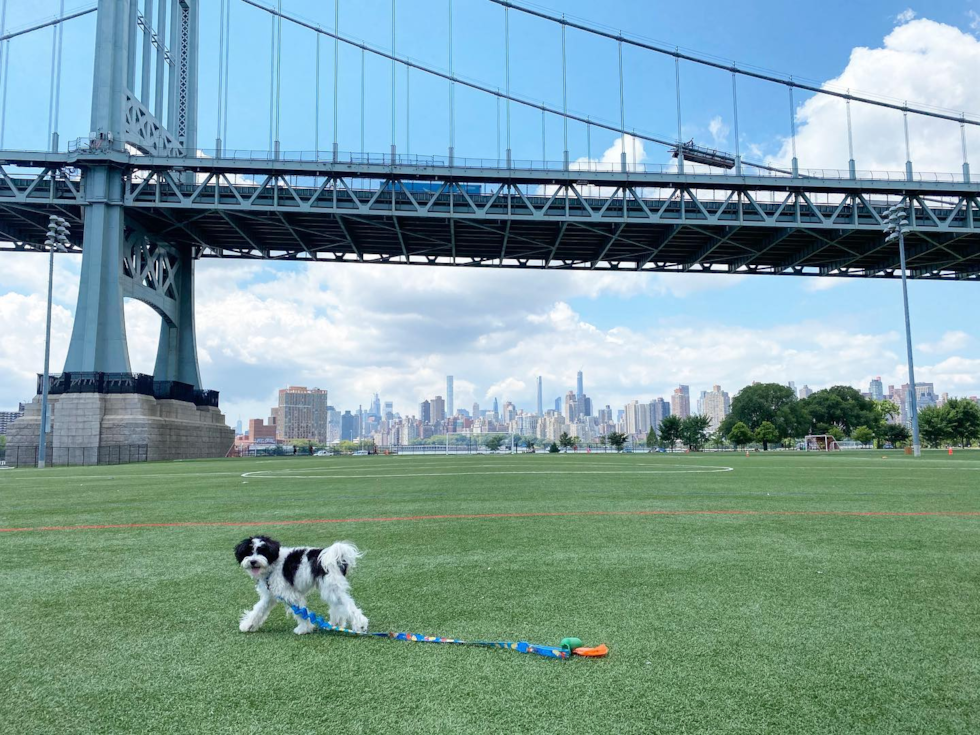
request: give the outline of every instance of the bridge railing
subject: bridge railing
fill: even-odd
[[[566,168],[565,162],[557,160],[513,159],[509,162],[505,159],[478,157],[450,157],[438,155],[340,152],[335,157],[331,151],[273,151],[258,149],[200,149],[197,158],[209,159],[294,162],[391,167],[492,169],[525,172],[563,172]],[[907,181],[907,171],[891,170],[856,170],[853,176],[847,168],[801,168],[794,177],[791,171],[773,167],[761,167],[743,163],[740,171],[685,162],[685,173],[736,178],[747,176],[784,179],[789,178],[810,178],[825,180],[847,180],[851,179],[893,181]],[[586,173],[615,173],[672,174],[677,172],[677,163],[626,162],[625,168],[621,162],[577,159],[569,162],[567,170]],[[913,171],[913,181],[957,183],[967,181],[963,173]]]

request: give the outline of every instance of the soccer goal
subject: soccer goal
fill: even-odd
[[[804,447],[806,451],[840,451],[841,449],[838,443],[833,436],[825,434],[826,435],[806,435]]]

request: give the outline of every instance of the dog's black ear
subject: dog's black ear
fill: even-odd
[[[235,548],[235,555],[236,561],[240,564],[248,556],[249,556],[252,550],[252,538],[246,538],[239,543]]]
[[[277,541],[266,536],[258,537],[262,542],[257,551],[266,557],[269,563],[272,564],[278,559],[280,551],[280,543]]]

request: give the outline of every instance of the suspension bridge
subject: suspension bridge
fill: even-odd
[[[138,394],[155,401],[175,400],[212,411],[205,423],[218,426],[217,396],[201,389],[194,328],[194,264],[199,258],[287,260],[465,267],[954,280],[980,280],[980,185],[971,178],[965,131],[980,125],[980,117],[834,89],[699,56],[506,0],[481,0],[498,7],[504,29],[504,88],[455,73],[451,0],[447,0],[449,68],[441,69],[398,53],[394,0],[390,47],[380,47],[347,35],[339,28],[339,1],[332,28],[283,11],[281,0],[220,0],[217,89],[200,90],[200,0],[100,0],[94,5],[58,16],[0,36],[0,63],[7,74],[10,39],[54,27],[49,115],[50,145],[44,150],[0,150],[0,251],[44,251],[50,215],[66,219],[72,236],[63,251],[82,253],[79,298],[64,373],[48,386],[61,395],[60,415],[68,421],[65,395]],[[267,15],[271,29],[269,146],[264,150],[242,150],[228,144],[230,15],[233,5]],[[315,136],[304,151],[285,150],[280,142],[282,28],[285,23],[315,38]],[[739,148],[738,82],[747,78],[786,89],[793,157],[787,166],[744,159]],[[681,65],[699,65],[731,77],[735,151],[719,151],[682,138]],[[623,48],[670,58],[676,71],[677,136],[644,133],[626,117]],[[448,90],[449,137],[444,150],[427,156],[397,151],[395,81],[401,73],[438,79]],[[529,14],[561,36],[561,105],[521,97],[511,89],[511,17]],[[573,112],[568,108],[567,34],[570,29],[607,43],[618,52],[619,104],[616,123],[602,117],[611,111]],[[58,122],[63,24],[96,13],[91,125],[61,143]],[[796,94],[830,95],[846,105],[850,159],[847,169],[807,168],[796,158]],[[862,171],[856,166],[851,127],[851,106],[886,107],[904,119],[906,170],[897,172]],[[468,157],[456,141],[457,86],[490,98],[505,111],[505,149],[494,158]],[[963,170],[948,174],[925,174],[912,164],[908,141],[909,118],[934,118],[960,126]],[[365,56],[391,64],[391,148],[383,153],[364,151]],[[155,374],[142,383],[131,373],[123,312],[124,298],[140,299],[162,316]],[[536,160],[517,158],[512,147],[512,107],[541,113],[542,157]],[[320,142],[320,43],[333,47],[333,139],[328,147]],[[361,104],[361,146],[358,152],[341,151],[337,133],[338,108]],[[905,205],[910,225],[903,267],[898,247],[885,239],[886,211],[896,203]],[[619,162],[598,162],[591,154],[592,131],[618,136]],[[204,97],[218,106],[214,146],[204,141],[199,125],[199,102]],[[549,162],[544,142],[545,120],[561,120],[564,155]],[[663,164],[639,163],[627,150],[630,141],[664,148],[671,158]],[[590,150],[584,158],[569,155],[568,124],[586,126]],[[338,75],[360,75],[361,100],[339,99]],[[362,68],[340,71],[340,47],[359,50]],[[207,453],[228,438],[213,432]],[[189,431],[184,441],[200,442],[200,432]]]

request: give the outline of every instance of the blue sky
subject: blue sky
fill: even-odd
[[[228,418],[265,416],[276,388],[299,383],[328,388],[340,408],[368,403],[375,389],[409,414],[421,399],[442,392],[445,373],[457,375],[457,405],[508,399],[530,408],[535,374],[546,376],[546,395],[572,388],[576,369],[585,368],[587,388],[601,405],[666,394],[680,381],[698,391],[718,382],[733,391],[752,379],[769,379],[819,387],[842,381],[860,385],[879,373],[887,383],[905,380],[900,287],[892,282],[759,277],[527,274],[352,266],[238,266],[201,262],[198,295],[202,371],[207,385],[221,390]],[[819,7],[780,2],[551,2],[544,8],[723,59],[864,91],[980,113],[980,90],[970,88],[980,56],[980,2],[823,2]],[[918,376],[953,394],[980,394],[980,346],[976,326],[980,287],[972,283],[910,284]],[[270,15],[233,0],[228,148],[268,149]],[[43,257],[2,255],[0,259],[0,319],[26,326],[8,333],[0,357],[0,407],[27,397],[44,348],[28,327],[43,316]],[[42,148],[46,137],[51,31],[16,38],[11,45],[5,143],[12,148]],[[628,47],[624,50],[626,125],[671,139],[677,128],[673,60]],[[511,85],[514,93],[561,106],[560,33],[556,26],[511,11]],[[281,141],[284,150],[309,150],[314,146],[314,34],[283,23]],[[619,120],[616,44],[568,31],[569,109],[613,121]],[[503,10],[485,0],[454,1],[455,72],[503,88]],[[681,65],[683,136],[734,150],[731,79],[726,73]],[[395,91],[398,152],[444,154],[448,145],[448,85],[417,72],[411,74],[410,140],[406,140],[405,70],[399,66]],[[739,141],[743,156],[785,160],[790,111],[786,89],[758,82],[739,81]],[[60,126],[62,142],[87,134],[95,16],[66,24]],[[448,69],[447,0],[398,0],[396,52],[433,66]],[[796,95],[801,167],[846,167],[842,111]],[[853,109],[858,167],[903,168],[901,117]],[[457,156],[497,157],[496,102],[481,93],[457,87]],[[200,148],[213,148],[216,128],[218,0],[202,2]],[[366,150],[386,153],[391,143],[390,63],[367,56]],[[957,171],[960,165],[958,128],[912,122],[913,158],[919,170]],[[360,51],[340,45],[340,150],[360,149]],[[341,33],[388,49],[391,43],[391,2],[341,0]],[[134,369],[151,369],[157,318],[136,303],[126,308]],[[541,158],[541,113],[512,106],[514,158]],[[59,259],[55,337],[66,344],[77,283],[77,261]],[[332,139],[333,43],[321,40],[320,148],[328,150]],[[8,29],[57,13],[56,0],[8,4]],[[333,3],[283,0],[284,10],[332,28]],[[547,158],[562,159],[562,121],[547,119]],[[569,124],[571,158],[587,156],[585,126]],[[616,135],[593,130],[592,157],[599,157],[616,142]],[[647,144],[645,162],[667,163],[667,151]],[[970,131],[969,147],[980,159],[980,134]],[[65,352],[55,343],[54,370]]]

